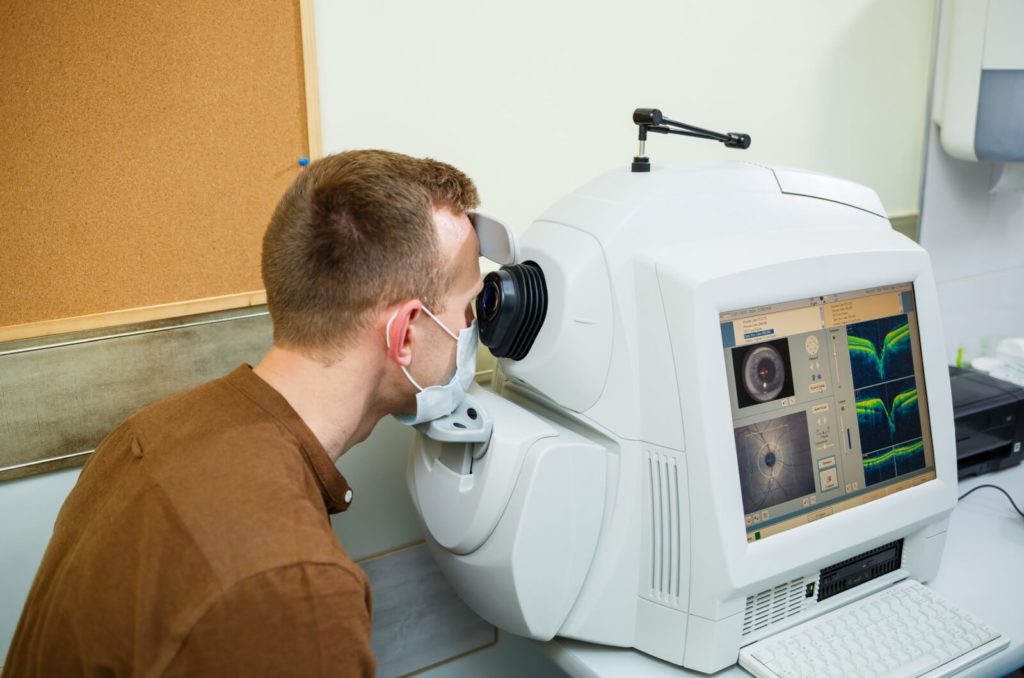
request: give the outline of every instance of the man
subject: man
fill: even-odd
[[[229,375],[141,410],[109,435],[92,456],[63,507],[7,656],[3,676],[116,675],[120,676],[371,675],[375,666],[370,647],[370,590],[365,576],[335,539],[327,514],[347,509],[353,493],[333,463],[388,414],[401,414],[410,422],[435,418],[460,397],[472,374],[476,337],[470,303],[480,288],[479,243],[466,213],[478,204],[476,189],[466,175],[443,163],[379,151],[354,151],[325,158],[306,167],[279,203],[263,240],[262,270],[274,332],[274,346],[254,369],[244,364]]]

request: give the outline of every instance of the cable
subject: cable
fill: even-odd
[[[1024,519],[1024,514],[1014,501],[1007,491],[1000,487],[992,484],[983,484],[975,487],[958,497],[958,501],[963,499],[977,490],[985,488],[991,488],[1002,492],[1010,502],[1013,507],[1020,516]]]

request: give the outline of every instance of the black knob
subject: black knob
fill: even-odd
[[[636,108],[633,113],[633,122],[637,124],[661,125],[663,118],[661,111],[655,108]]]

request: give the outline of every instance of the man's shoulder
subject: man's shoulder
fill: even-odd
[[[130,431],[140,456],[144,453],[148,460],[165,462],[152,464],[149,469],[155,472],[159,466],[166,470],[183,470],[191,463],[234,464],[244,460],[250,464],[268,460],[257,453],[267,448],[300,446],[298,440],[285,423],[234,385],[230,375],[201,384],[143,407],[123,422],[119,429]],[[245,468],[236,468],[235,472],[244,472]]]
[[[258,408],[241,393],[230,385],[230,374],[194,386],[142,407],[129,417],[127,422],[137,430],[162,429],[169,426],[179,427],[194,422],[201,422],[213,418],[220,418],[226,415],[248,412],[252,415]]]
[[[225,584],[265,571],[309,562],[339,565],[347,569],[355,567],[333,532],[323,501],[303,460],[297,443],[281,438],[276,445],[269,440],[240,437],[233,440],[212,432],[207,438],[194,438],[190,449],[162,451],[166,458],[155,465],[149,478],[158,486],[220,580]]]
[[[126,422],[134,439],[132,445],[146,479],[143,483],[160,493],[223,585],[260,572],[303,562],[333,563],[347,568],[354,567],[332,530],[320,492],[303,456],[301,443],[276,417],[233,386],[229,376],[200,385],[142,409]]]

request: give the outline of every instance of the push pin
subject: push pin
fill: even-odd
[[[310,159],[307,157],[300,157],[298,160],[298,164],[300,167],[304,167],[310,164]]]

